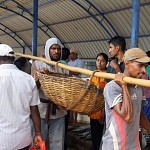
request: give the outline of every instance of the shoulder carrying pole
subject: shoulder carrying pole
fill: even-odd
[[[133,84],[146,87],[150,87],[150,80],[138,79],[129,77],[125,77],[124,76],[123,81],[127,82],[125,83]],[[71,71],[76,72],[87,75],[91,76],[93,72],[93,71],[81,68],[74,67],[70,66],[60,63],[59,62],[58,67]],[[57,62],[51,61],[41,57],[39,57],[28,55],[23,54],[19,53],[15,53],[17,57],[18,56],[28,58],[33,60],[37,60],[42,61],[48,64],[56,66]],[[115,78],[115,74],[100,72],[96,72],[94,75],[94,76],[99,77],[101,77],[110,79],[114,79]]]

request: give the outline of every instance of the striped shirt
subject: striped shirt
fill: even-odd
[[[117,84],[113,80],[106,85],[104,89],[105,106],[106,118],[106,129],[102,139],[102,150],[110,150],[110,146],[111,148],[111,150],[140,150],[139,135],[139,126],[141,109],[141,105],[143,97],[142,88],[138,86],[137,87],[133,86],[128,86],[129,93],[130,93],[133,105],[133,121],[132,123],[128,123],[123,120],[114,110],[113,107],[119,103],[120,102],[122,102],[122,88]]]
[[[4,64],[0,65],[0,118],[0,150],[15,150],[23,148],[29,145],[32,141],[31,131],[30,118],[30,106],[34,106],[39,104],[40,102],[38,95],[38,91],[36,87],[35,81],[32,77],[32,76],[19,70],[18,70],[16,66],[12,64]]]

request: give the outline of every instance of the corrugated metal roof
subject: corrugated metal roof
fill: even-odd
[[[38,55],[42,54],[46,40],[51,37],[58,37],[66,47],[70,48],[74,48],[79,50],[79,56],[85,60],[94,59],[99,52],[103,52],[108,54],[108,44],[107,42],[109,39],[117,34],[125,37],[127,42],[127,48],[131,47],[130,46],[131,29],[132,9],[132,0],[115,0],[113,1],[107,0],[45,0],[38,0],[39,4],[39,19],[38,23],[39,27],[38,32]],[[31,54],[30,48],[32,47],[32,30],[33,26],[32,22],[33,18],[33,0],[24,0],[26,1],[18,0],[13,1],[9,0],[0,0],[0,43],[5,43],[13,47],[16,52],[22,52],[22,47],[24,46],[27,54]],[[139,47],[147,51],[149,50],[150,36],[150,22],[149,18],[150,14],[150,0],[140,0],[140,14],[139,37]]]

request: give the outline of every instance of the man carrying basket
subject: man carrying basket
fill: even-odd
[[[39,111],[41,116],[41,123],[43,140],[47,141],[46,140],[48,134],[49,140],[49,146],[50,150],[63,150],[64,148],[65,130],[65,115],[67,114],[66,111],[51,102],[49,98],[45,96],[41,88],[40,89],[40,96],[41,104],[37,107],[39,107]],[[50,39],[46,41],[45,50],[45,55],[46,59],[54,61],[58,61],[61,59],[61,55],[62,45],[60,41],[56,38],[50,38]],[[49,70],[53,72],[55,71],[55,66],[49,65],[41,61],[34,61],[32,65],[32,75],[36,78],[34,79],[38,79],[37,75],[36,77],[36,73],[39,69],[40,70],[45,73],[48,73],[49,71]]]
[[[143,93],[142,87],[140,86],[130,84],[126,84],[122,79],[126,76],[134,78],[142,78],[146,71],[145,68],[146,67],[148,62],[150,62],[150,58],[148,57],[144,51],[138,48],[133,48],[128,50],[124,53],[124,58],[125,70],[123,74],[120,73],[116,75],[114,80],[111,81],[105,86],[104,91],[105,104],[106,122],[106,129],[102,139],[102,150],[110,150],[110,144],[111,146],[111,150],[140,150],[139,133],[139,126],[143,127],[145,129],[150,133],[150,124],[141,109],[142,105]]]

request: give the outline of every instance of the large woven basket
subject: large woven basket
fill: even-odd
[[[94,113],[102,109],[104,106],[103,90],[99,88],[97,88],[91,81],[85,81],[79,78],[75,77],[64,76],[64,75],[56,73],[50,72],[50,75],[39,73],[41,72],[38,72],[39,80],[42,88],[44,92],[47,97],[56,104],[62,107],[67,110],[71,110],[84,114],[89,115]]]

